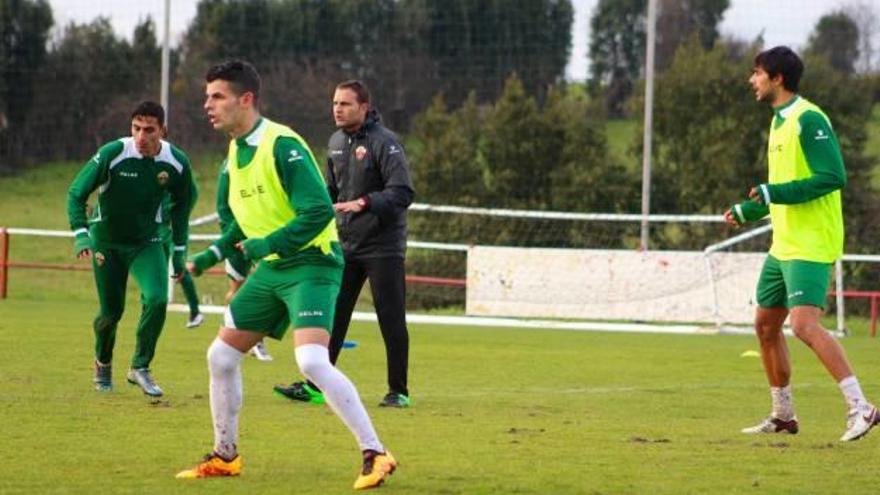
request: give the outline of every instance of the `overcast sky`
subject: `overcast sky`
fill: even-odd
[[[804,45],[811,29],[822,15],[856,0],[731,0],[731,6],[726,12],[721,27],[722,34],[730,34],[750,40],[763,33],[767,46],[785,44],[796,48]],[[164,11],[164,0],[49,0],[55,15],[56,25],[61,26],[71,21],[87,22],[100,15],[107,16],[120,34],[129,37],[138,21],[150,16],[159,24]],[[598,0],[572,0],[575,8],[572,55],[566,73],[571,80],[584,80],[588,74],[587,45],[589,37],[589,19]],[[172,42],[176,43],[190,21],[195,15],[198,0],[171,0],[171,24]],[[861,0],[863,1],[880,3],[880,0]]]

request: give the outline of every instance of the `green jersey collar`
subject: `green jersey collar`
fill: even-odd
[[[254,147],[258,146],[265,128],[265,119],[261,116],[251,130],[246,134],[236,139],[236,144],[240,147],[247,146]]]

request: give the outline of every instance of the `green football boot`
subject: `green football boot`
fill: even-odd
[[[403,394],[391,392],[388,392],[383,399],[379,404],[380,407],[385,407],[406,408],[410,407],[411,401],[409,397]]]
[[[280,385],[275,385],[273,388],[274,392],[280,396],[291,400],[317,404],[324,404],[324,397],[322,392],[314,388],[304,381],[295,381],[288,386]]]

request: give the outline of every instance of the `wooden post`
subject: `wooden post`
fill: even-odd
[[[871,297],[871,320],[870,333],[871,337],[876,337],[876,331],[878,312],[878,294],[874,293]]]
[[[9,234],[6,228],[0,227],[0,299],[4,299],[7,297],[8,275],[9,241]]]

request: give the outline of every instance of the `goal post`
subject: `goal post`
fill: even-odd
[[[693,323],[725,331],[752,324],[756,307],[755,289],[769,244],[770,223],[766,223],[732,236],[721,215],[651,215],[653,250],[638,250],[638,228],[643,215],[512,210],[494,208],[418,205],[411,215],[419,217],[410,235],[427,236],[442,229],[429,229],[429,225],[455,225],[469,229],[465,234],[460,227],[451,235],[472,240],[465,262],[467,286],[465,312],[475,316],[647,322],[662,324]],[[838,268],[836,297],[837,329],[844,332],[842,278]]]

